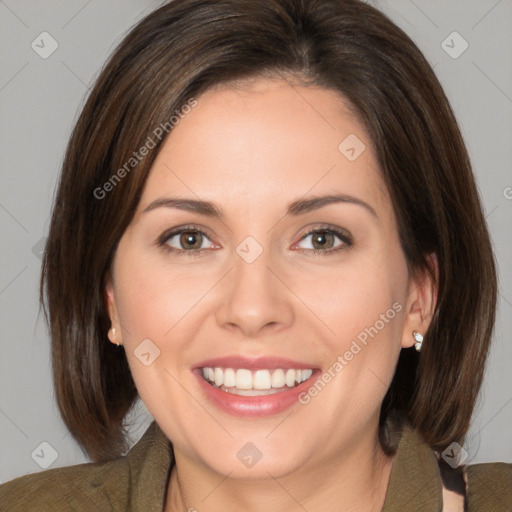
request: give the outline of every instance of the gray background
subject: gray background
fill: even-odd
[[[1,245],[0,283],[0,482],[46,467],[58,467],[88,461],[67,431],[58,414],[51,383],[48,334],[37,301],[41,249],[47,232],[52,198],[67,139],[90,86],[107,57],[129,27],[163,2],[153,0],[52,0],[0,0],[0,144],[1,166],[0,213]],[[469,454],[468,462],[503,461],[512,462],[512,275],[511,271],[512,165],[512,0],[447,1],[377,0],[372,3],[384,11],[413,38],[434,67],[458,117],[473,163],[493,240],[500,271],[499,310],[494,342],[481,395],[465,448]],[[132,437],[135,442],[151,419],[140,403],[133,415]],[[34,40],[40,52],[49,51],[52,41],[41,32],[48,32],[58,44],[58,49],[44,60],[31,46]],[[464,47],[464,39],[469,45],[464,53],[457,55]]]

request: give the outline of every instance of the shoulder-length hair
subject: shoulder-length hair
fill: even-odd
[[[411,39],[380,11],[357,0],[173,0],[139,22],[127,35],[105,65],[92,90],[70,137],[59,181],[42,268],[40,298],[50,328],[54,384],[59,410],[71,434],[95,462],[119,457],[127,448],[124,418],[138,396],[123,349],[115,348],[106,338],[110,323],[106,308],[105,283],[118,242],[132,218],[152,164],[169,130],[179,122],[181,112],[205,91],[217,85],[259,76],[275,77],[286,76],[337,91],[347,101],[369,133],[398,221],[400,241],[411,272],[432,272],[427,255],[435,252],[438,262],[438,297],[432,322],[427,332],[420,357],[414,350],[402,350],[394,378],[381,408],[380,441],[387,453],[393,453],[392,431],[400,422],[409,421],[434,449],[442,449],[455,440],[464,440],[482,380],[494,323],[497,287],[493,253],[468,155],[451,107],[431,67]]]

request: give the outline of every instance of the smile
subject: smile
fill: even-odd
[[[281,413],[290,408],[300,404],[297,397],[309,388],[312,384],[321,374],[321,370],[317,362],[294,360],[273,355],[253,357],[239,354],[234,354],[198,361],[192,368],[193,373],[196,378],[202,393],[209,403],[222,413],[245,418],[260,418],[272,416]]]
[[[202,374],[204,380],[213,386],[223,391],[242,396],[263,396],[287,391],[310,379],[313,373],[313,369],[284,369],[280,368],[272,369],[261,369],[253,371],[242,368],[236,369],[232,368],[210,367],[203,367]]]

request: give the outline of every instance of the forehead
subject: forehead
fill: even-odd
[[[197,98],[197,105],[183,116],[167,138],[151,169],[139,207],[139,212],[156,198],[168,195],[194,197],[212,201],[229,201],[234,210],[249,209],[260,211],[262,207],[280,206],[289,200],[309,194],[341,193],[355,195],[382,211],[390,207],[388,194],[380,175],[370,140],[363,126],[350,110],[347,103],[337,92],[318,87],[293,85],[283,80],[259,79],[240,87],[224,86],[210,90]]]

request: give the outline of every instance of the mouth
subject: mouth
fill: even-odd
[[[252,357],[234,355],[225,357],[205,360],[196,364],[192,369],[204,397],[219,412],[243,418],[257,418],[270,417],[300,404],[299,399],[302,393],[306,391],[321,374],[320,367],[311,364],[274,356]]]
[[[249,397],[256,396],[266,396],[285,392],[290,390],[309,380],[312,376],[315,370],[307,368],[303,369],[281,368],[263,369],[252,370],[244,368],[204,367],[200,369],[200,375],[209,385],[222,391],[236,395]]]

